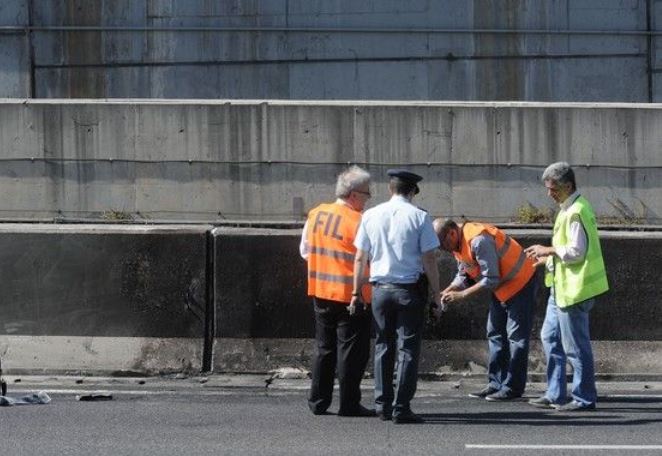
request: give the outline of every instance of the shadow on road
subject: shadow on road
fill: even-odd
[[[497,412],[420,414],[427,424],[436,424],[481,425],[504,424],[511,425],[544,426],[570,425],[575,426],[617,426],[640,425],[655,423],[662,423],[662,416],[648,419],[636,418],[631,419],[619,414],[610,414],[614,409],[610,408],[601,413],[600,411],[565,414],[553,411],[509,412]],[[638,412],[658,413],[659,409],[650,409],[644,408],[631,411]]]

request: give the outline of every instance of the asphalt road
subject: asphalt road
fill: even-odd
[[[10,383],[10,396],[17,396],[35,388],[46,390],[53,397],[49,405],[0,407],[0,446],[4,455],[217,455],[221,454],[290,455],[343,455],[366,454],[420,455],[606,455],[661,455],[662,448],[662,384],[600,384],[601,398],[598,411],[571,414],[535,409],[522,402],[494,403],[466,397],[468,390],[476,386],[450,382],[423,382],[412,407],[427,420],[422,425],[396,425],[373,418],[340,418],[335,415],[313,416],[306,407],[307,380],[276,382],[267,387],[262,377],[251,378],[210,379],[166,380],[83,381],[82,385],[70,379],[28,383]],[[87,391],[113,392],[113,400],[104,402],[78,402],[74,395]],[[541,385],[534,385],[528,394],[532,397],[541,391]],[[371,396],[367,383],[365,397]]]

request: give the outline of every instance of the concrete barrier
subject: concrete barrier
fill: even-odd
[[[314,348],[314,323],[311,303],[306,294],[306,263],[297,255],[301,229],[242,228],[201,226],[105,226],[0,224],[0,274],[3,278],[3,294],[0,303],[0,356],[7,373],[42,372],[141,374],[209,370],[220,372],[262,372],[285,367],[309,368]],[[662,266],[662,232],[600,232],[612,290],[600,297],[590,319],[598,369],[601,375],[662,375],[662,308],[657,292],[657,272]],[[487,301],[478,299],[451,307],[440,322],[427,318],[421,372],[439,375],[483,374],[486,357],[485,327]],[[545,308],[545,291],[541,288],[536,306],[532,337],[531,372],[537,376],[544,372],[544,359],[538,341]],[[507,230],[525,245],[549,241],[550,230]],[[440,254],[439,261],[443,284],[451,280],[456,265],[449,255]]]
[[[0,307],[0,355],[7,370],[86,371],[120,371],[153,372],[201,370],[203,339],[205,326],[206,248],[208,226],[182,227],[104,226],[0,225],[0,273],[3,283],[2,303]]]
[[[218,228],[213,231],[219,247],[216,251],[216,308],[219,329],[214,351],[214,369],[221,371],[260,371],[279,368],[285,365],[307,369],[313,352],[314,321],[310,300],[306,295],[305,264],[298,254],[300,230],[264,230],[233,228]],[[649,373],[662,374],[662,359],[657,355],[662,349],[662,306],[655,290],[657,281],[655,273],[662,265],[662,232],[641,233],[603,231],[601,237],[611,288],[607,294],[599,297],[591,316],[591,331],[595,346],[597,370],[602,374]],[[488,307],[487,300],[479,298],[451,307],[440,322],[427,318],[421,368],[423,372],[443,374],[482,372],[486,357],[485,326]],[[531,372],[540,374],[544,371],[545,362],[538,340],[545,311],[547,291],[541,286],[536,306],[532,339]],[[549,229],[531,230],[507,230],[523,244],[549,243],[551,234]],[[439,260],[442,283],[449,283],[455,271],[454,259],[443,253]]]

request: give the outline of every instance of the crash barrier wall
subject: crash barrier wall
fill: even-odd
[[[42,371],[66,371],[144,372],[168,370],[201,370],[205,317],[207,234],[209,227],[151,227],[0,224],[0,272],[3,288],[0,310],[0,353],[6,373],[19,370]]]
[[[362,164],[374,175],[374,202],[387,199],[386,169],[404,166],[424,177],[418,203],[433,215],[458,216],[497,222],[538,220],[552,205],[539,181],[543,170],[549,163],[564,159],[575,166],[578,184],[601,218],[609,218],[611,223],[662,223],[662,200],[659,196],[662,179],[662,105],[555,104],[531,103],[338,102],[240,101],[76,100],[0,100],[0,191],[3,196],[0,220],[91,219],[178,220],[220,223],[235,220],[301,221],[323,195],[333,195],[336,175],[352,163]]]
[[[551,2],[532,0],[440,0],[321,2],[301,0],[269,0],[229,2],[144,0],[84,2],[77,0],[3,0],[0,10],[0,69],[0,96],[42,98],[106,98],[129,97],[152,98],[188,98],[357,99],[597,101],[649,102],[662,100],[662,58],[659,48],[662,41],[662,6],[658,0],[559,0]]]
[[[0,270],[4,282],[0,318],[0,354],[5,372],[36,371],[143,373],[210,370],[230,372],[261,372],[284,367],[308,369],[313,351],[314,323],[311,303],[306,294],[306,264],[298,255],[300,229],[290,230],[201,226],[191,227],[111,227],[64,225],[0,225]],[[590,318],[598,371],[603,374],[662,374],[662,317],[656,272],[662,267],[662,232],[600,232],[612,290],[599,298]],[[479,298],[451,307],[439,323],[427,317],[421,372],[446,374],[481,371],[486,359],[485,327],[487,300]],[[545,289],[539,289],[532,334],[531,372],[544,373],[544,360],[537,343],[545,309]],[[549,241],[550,230],[508,230],[525,245]],[[451,280],[456,265],[449,255],[440,253],[440,270],[443,284]]]
[[[284,365],[308,369],[315,345],[308,339],[314,336],[313,314],[310,299],[306,297],[306,264],[298,255],[300,230],[284,230],[216,228],[214,232],[216,270],[215,297],[217,320],[217,338],[213,364],[216,370],[230,371],[275,369]],[[595,342],[597,370],[603,374],[628,373],[662,373],[662,361],[658,355],[662,348],[662,315],[655,271],[662,267],[662,233],[648,232],[620,232],[602,231],[601,235],[611,290],[599,298],[591,315],[592,338]],[[486,359],[485,327],[488,308],[486,296],[451,307],[439,323],[427,317],[421,368],[422,372],[447,373],[480,370]],[[534,348],[531,357],[531,372],[544,373],[544,359],[537,341],[545,312],[546,290],[540,286],[536,305],[532,336]],[[549,242],[551,234],[549,229],[531,230],[512,229],[508,232],[525,245]],[[440,269],[442,284],[450,283],[455,270],[454,260],[447,254],[440,254]]]

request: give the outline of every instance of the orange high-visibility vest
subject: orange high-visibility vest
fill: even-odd
[[[471,251],[471,240],[482,234],[488,234],[495,239],[498,260],[500,284],[492,291],[501,302],[506,302],[522,289],[534,274],[535,270],[533,261],[527,257],[521,245],[512,238],[499,229],[489,224],[471,223],[465,223],[461,229],[462,236],[460,252],[454,252],[455,258],[463,264],[468,275],[475,280],[480,276],[480,268]]]
[[[334,203],[330,204],[322,204],[310,211],[307,221],[307,238],[309,250],[308,263],[308,295],[349,304],[352,297],[354,260],[356,248],[353,244],[361,218],[361,213],[348,206]],[[371,302],[371,288],[367,281],[362,290],[362,297],[365,302]],[[369,271],[366,266],[365,276],[369,278]]]

